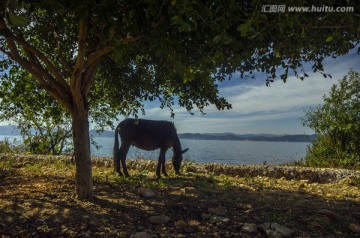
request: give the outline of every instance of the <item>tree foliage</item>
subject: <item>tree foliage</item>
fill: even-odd
[[[313,165],[351,167],[360,167],[360,90],[360,73],[355,71],[350,71],[344,78],[340,80],[338,84],[333,85],[328,95],[323,95],[324,104],[307,110],[303,119],[303,124],[315,130],[318,137],[311,146],[307,150],[306,162]]]
[[[81,197],[92,197],[89,127],[89,116],[101,125],[108,125],[110,120],[120,113],[127,115],[135,114],[142,109],[144,100],[159,100],[161,107],[171,107],[176,103],[190,111],[197,107],[201,110],[212,103],[219,109],[228,109],[232,106],[218,94],[217,82],[231,78],[233,73],[239,71],[242,77],[254,77],[254,71],[263,71],[268,75],[267,83],[278,77],[285,81],[292,70],[298,78],[302,79],[308,75],[301,69],[304,63],[311,63],[314,71],[323,73],[322,60],[329,56],[335,57],[345,54],[359,43],[359,16],[355,13],[265,13],[261,12],[263,2],[258,0],[248,1],[201,1],[187,0],[181,1],[171,0],[123,1],[87,0],[81,1],[59,0],[0,0],[0,68],[3,74],[11,69],[28,71],[45,91],[64,107],[71,117],[76,165],[76,192]],[[315,4],[311,1],[287,1],[288,6],[305,6]],[[341,4],[336,0],[323,0],[316,3],[320,5],[335,6]],[[270,4],[284,4],[280,1],[274,1]]]
[[[60,154],[72,148],[69,139],[71,136],[71,122],[69,114],[34,80],[30,74],[23,70],[13,67],[6,73],[0,82],[0,120],[9,120],[17,125],[19,129],[28,152],[36,154]]]

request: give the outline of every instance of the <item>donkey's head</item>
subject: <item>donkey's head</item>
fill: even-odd
[[[180,174],[179,170],[180,170],[182,159],[183,159],[182,154],[189,150],[189,148],[186,148],[185,150],[177,152],[176,153],[174,149],[174,153],[172,159],[173,166],[176,174]]]

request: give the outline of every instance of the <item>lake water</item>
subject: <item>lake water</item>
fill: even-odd
[[[200,163],[242,164],[261,164],[265,162],[273,165],[300,160],[306,155],[306,148],[309,143],[289,142],[266,142],[244,141],[205,140],[197,140],[181,139],[182,149],[189,148],[189,151],[183,155],[184,159],[188,159]],[[106,137],[98,137],[94,139],[103,147],[99,151],[92,147],[92,155],[99,156],[112,156],[114,139]],[[131,147],[128,154],[128,158],[144,158],[157,160],[159,154],[159,150],[151,151],[146,151],[140,150],[134,147]],[[166,155],[167,159],[171,158],[173,150],[169,149]]]
[[[200,163],[242,164],[263,164],[263,163],[275,165],[300,160],[306,155],[306,148],[309,143],[289,142],[266,142],[244,141],[202,140],[197,140],[181,139],[182,149],[189,148],[189,151],[184,154],[184,159],[186,159]],[[92,145],[91,152],[93,156],[112,156],[114,139],[109,137],[95,137],[94,140],[102,147],[98,150]],[[157,160],[159,154],[159,150],[151,151],[146,151],[140,150],[134,147],[131,147],[128,154],[128,158],[143,158]],[[7,137],[11,141],[15,138],[22,139],[18,136],[6,136],[0,135],[0,141]],[[166,159],[170,159],[172,155],[172,151],[170,148],[166,155]]]

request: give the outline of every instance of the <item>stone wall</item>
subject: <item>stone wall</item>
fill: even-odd
[[[190,172],[193,173],[210,173],[216,175],[224,174],[229,176],[252,177],[263,176],[261,177],[279,178],[299,180],[307,180],[310,182],[326,183],[335,182],[347,178],[355,178],[360,179],[360,171],[358,170],[335,169],[327,168],[314,168],[291,166],[252,165],[239,165],[213,164],[202,164],[191,162],[186,162],[182,164],[184,173]],[[72,157],[63,155],[61,156],[39,155],[13,154],[0,154],[0,161],[9,160],[14,164],[23,165],[23,164],[44,161],[53,162],[51,161],[61,160],[69,163],[73,163]],[[126,163],[129,169],[144,170],[155,171],[157,163],[155,160],[135,159],[127,159]],[[93,165],[111,167],[113,166],[113,160],[109,157],[96,157],[92,159]],[[172,169],[171,161],[167,161],[166,166],[168,170]]]

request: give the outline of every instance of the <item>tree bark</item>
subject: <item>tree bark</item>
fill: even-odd
[[[75,185],[75,195],[80,199],[92,199],[94,195],[93,189],[92,170],[90,147],[89,125],[88,116],[88,108],[83,108],[85,109],[80,111],[76,110],[72,114],[72,118],[73,136],[75,160],[76,164]]]

